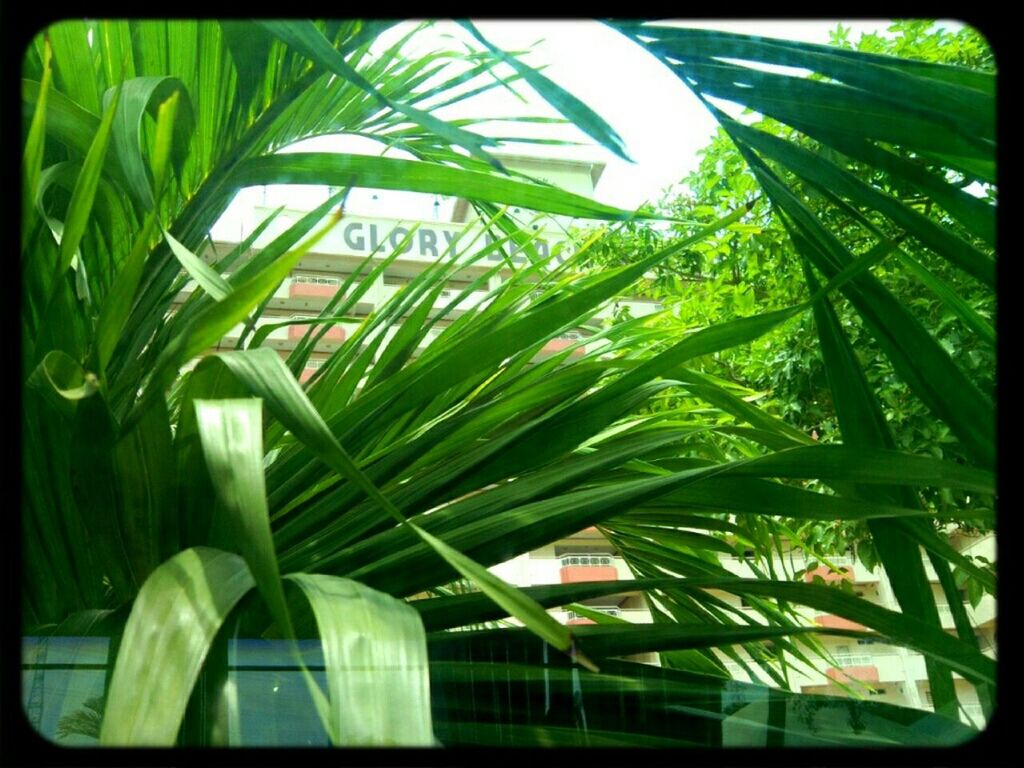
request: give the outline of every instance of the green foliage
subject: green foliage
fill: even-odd
[[[485,51],[404,56],[405,39],[369,55],[388,22],[60,22],[25,53],[22,253],[24,634],[96,634],[113,638],[104,698],[64,723],[61,733],[93,731],[102,705],[101,744],[236,744],[240,712],[227,671],[229,635],[282,641],[306,683],[313,716],[333,744],[427,744],[513,744],[722,745],[736,712],[770,696],[773,714],[763,731],[782,743],[957,743],[974,732],[954,721],[953,669],[976,685],[987,707],[994,664],[981,653],[959,601],[956,637],[943,633],[923,577],[922,545],[947,588],[995,581],[943,546],[930,524],[944,504],[989,526],[992,515],[991,344],[982,338],[992,306],[985,209],[964,200],[957,186],[993,177],[990,79],[983,72],[713,34],[644,27],[653,56],[688,50],[680,74],[705,99],[747,78],[751,105],[776,94],[780,83],[723,59],[805,63],[819,75],[789,83],[800,95],[774,102],[791,128],[765,119],[757,128],[786,136],[780,147],[719,115],[725,130],[676,218],[696,222],[671,238],[635,223],[643,218],[498,170],[469,122],[443,123],[430,110],[522,79],[593,136],[620,152],[615,131],[574,97],[473,34]],[[345,283],[285,362],[252,333],[273,290],[338,220],[347,190],[359,185],[465,195],[487,215],[492,244],[467,235],[370,315],[304,387],[296,379],[320,335],[349,314],[394,257],[369,256]],[[741,647],[776,684],[787,686],[787,657],[817,666],[829,660],[796,605],[832,610],[925,655],[940,715],[727,682],[715,648],[742,664]],[[542,610],[597,593],[515,589],[486,568],[598,524],[644,583],[659,626],[644,629],[611,623],[574,633]],[[879,560],[895,585],[903,613],[885,611],[841,590],[779,580],[766,561],[788,516],[821,538],[809,544],[826,550],[846,535],[833,521],[866,521]],[[312,182],[342,189],[253,254],[251,239],[209,265],[199,258],[210,229],[242,186]],[[529,240],[500,204],[626,223],[562,263],[538,257],[492,288],[488,268],[454,299],[441,293],[459,271]],[[656,331],[625,321],[548,357],[544,345],[645,283],[672,306]],[[334,133],[365,136],[414,158],[275,152],[303,138]],[[758,551],[757,579],[737,580],[718,563],[724,530]],[[883,110],[883,128],[822,122],[817,106]],[[241,322],[248,342],[187,366]],[[323,655],[326,695],[297,648],[309,638]],[[673,669],[653,669],[618,656],[664,650]],[[928,373],[960,365],[976,351],[963,388]],[[924,103],[936,93],[981,108],[944,114]],[[865,178],[873,193],[853,184],[822,191],[822,172]],[[754,619],[715,596],[713,589],[749,596]],[[930,190],[919,205],[886,180],[891,176]],[[177,309],[173,302],[189,276],[201,286]],[[472,630],[513,616],[523,629]],[[692,282],[699,300],[668,301]],[[397,720],[387,703],[401,698],[410,715]],[[830,166],[812,162],[793,147],[810,148]],[[905,165],[924,157],[925,181]],[[493,696],[494,680],[508,681],[507,697]],[[741,382],[773,391],[767,403]]]
[[[669,336],[726,319],[798,303],[805,295],[799,258],[792,247],[781,217],[762,192],[757,179],[725,128],[719,128],[701,155],[699,167],[649,210],[682,220],[704,220],[747,203],[754,205],[745,219],[654,268],[646,288],[668,310],[655,324]],[[994,390],[995,346],[991,330],[995,312],[995,293],[937,258],[930,250],[876,216],[869,222],[902,244],[895,258],[884,258],[871,272],[906,306],[981,391],[990,395]],[[747,396],[756,395],[758,405],[818,441],[841,440],[832,394],[815,336],[813,318],[808,314],[745,346],[735,347],[700,362],[700,370],[746,388]],[[957,438],[902,381],[853,307],[842,301],[835,306],[841,323],[900,449],[963,461],[967,458]],[[982,37],[968,27],[952,33],[924,20],[899,21],[890,26],[891,37],[863,34],[855,46],[849,39],[849,29],[840,25],[831,37],[836,47],[992,71],[993,55]],[[859,179],[892,196],[936,224],[978,243],[963,225],[904,178],[844,156],[768,116],[752,115],[748,108],[742,122],[838,161]],[[684,224],[655,227],[645,222],[629,222],[589,251],[593,265],[609,266],[658,249],[689,230]],[[833,195],[790,174],[785,177],[820,218],[854,254],[869,251],[873,233],[848,206],[837,206]],[[943,491],[925,496],[927,506],[939,514],[937,520],[979,533],[990,529],[983,519],[992,508],[992,497]],[[830,524],[794,525],[802,540],[814,551],[839,553],[855,543],[870,561],[873,552],[866,524],[837,520]],[[947,174],[947,179],[962,187],[972,181],[962,174]],[[984,195],[994,201],[995,186],[981,185]],[[925,170],[930,170],[909,152],[899,153]],[[679,399],[660,402],[658,408],[672,408]]]

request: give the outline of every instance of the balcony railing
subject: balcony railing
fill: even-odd
[[[339,326],[333,326],[321,337],[321,341],[328,342],[340,342],[345,340],[345,330]],[[305,335],[310,326],[305,324],[288,326],[288,336],[289,340],[301,340]],[[322,329],[322,326],[315,326],[316,329]],[[318,331],[314,330],[314,335]],[[296,319],[305,319],[303,318],[293,318]]]
[[[587,555],[578,554],[574,555],[565,555],[560,558],[562,567],[575,566],[609,566],[614,564],[613,556],[609,555]]]
[[[841,555],[839,556],[831,556],[827,558],[830,563],[837,566],[850,566],[855,565],[855,558],[849,555]]]
[[[329,298],[334,296],[341,284],[337,278],[313,276],[297,276],[292,278],[289,287],[288,296],[292,298]]]
[[[865,666],[874,664],[876,658],[872,655],[860,654],[845,654],[833,656],[840,667]]]

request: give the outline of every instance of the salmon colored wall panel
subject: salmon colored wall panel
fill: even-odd
[[[345,330],[336,326],[327,331],[324,335],[321,340],[339,342],[344,341],[345,337]],[[289,326],[289,340],[301,340],[310,326],[305,324]]]
[[[564,350],[575,342],[574,340],[564,339],[554,339],[545,344],[541,351],[542,354],[550,355]],[[582,357],[586,349],[582,346],[570,352],[570,357]]]
[[[872,665],[858,665],[839,668],[829,668],[826,672],[826,676],[833,680],[844,683],[854,679],[863,682],[871,682],[876,683],[880,681],[879,673],[877,667]]]
[[[613,581],[618,579],[618,574],[615,566],[566,566],[561,569],[561,583],[570,583],[594,581]]]
[[[289,289],[289,297],[294,298],[328,298],[333,297],[339,287],[338,285],[320,284],[312,283],[301,283],[291,282]]]
[[[836,582],[845,579],[851,581],[855,581],[855,574],[854,569],[850,566],[844,566],[840,567],[841,574],[833,572],[826,566],[821,566],[804,574],[804,580],[807,582],[812,582],[815,576],[819,576],[826,582]]]
[[[828,614],[816,616],[815,622],[823,627],[838,629],[846,629],[860,631],[866,630],[865,626],[836,615]]]

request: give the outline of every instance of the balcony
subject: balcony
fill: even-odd
[[[306,281],[300,281],[293,279],[289,286],[288,293],[288,298],[332,298],[338,289],[340,284],[338,280],[324,279],[320,282]]]
[[[815,617],[814,621],[819,625],[826,628],[837,629],[845,629],[859,631],[864,631],[867,629],[865,626],[836,615],[828,614],[823,614]]]
[[[570,583],[600,581],[617,581],[620,576],[611,555],[584,555],[568,555],[561,558],[560,579],[562,583]]]
[[[841,667],[830,667],[826,672],[826,677],[833,681],[841,683],[846,683],[852,680],[856,680],[869,683],[876,683],[880,682],[880,678],[878,668],[872,664],[868,663],[856,664],[845,665]],[[871,657],[866,657],[869,662]]]
[[[587,606],[592,610],[611,617],[630,623],[651,624],[652,620],[651,614],[645,609],[624,609],[617,606],[596,606]],[[574,611],[569,610],[556,617],[568,625],[582,625],[595,623],[592,619],[578,614]]]
[[[345,340],[345,330],[339,326],[333,326],[320,339],[321,341],[339,343]],[[310,326],[304,324],[302,325],[293,325],[288,327],[288,339],[294,341],[300,341],[305,335]]]
[[[613,566],[563,566],[560,571],[561,583],[570,583],[600,581],[614,581],[618,580],[618,576],[617,569]]]
[[[578,338],[566,338],[563,336],[552,340],[545,344],[540,353],[546,355],[552,355],[562,351],[578,341]],[[575,358],[583,356],[586,350],[584,346],[580,346],[570,352],[569,356]]]
[[[839,572],[834,572],[827,566],[821,566],[804,574],[804,580],[809,583],[814,581],[815,576],[819,576],[827,583],[837,582],[841,580],[855,581],[855,573],[852,566],[847,565],[839,568]]]
[[[996,616],[996,606],[994,596],[985,594],[977,607],[973,607],[967,602],[964,606],[971,621],[974,626],[980,627],[994,620]],[[947,603],[941,602],[937,604],[941,626],[945,629],[955,628],[955,624],[950,607]]]

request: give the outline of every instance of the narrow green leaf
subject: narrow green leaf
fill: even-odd
[[[82,19],[64,19],[53,24],[46,29],[45,35],[53,47],[54,55],[54,62],[61,88],[69,97],[90,111],[100,112],[100,95],[95,75],[96,65],[96,53],[88,43],[89,30],[86,21]]]
[[[718,112],[718,119],[734,138],[747,144],[810,182],[823,186],[861,206],[878,211],[947,260],[990,287],[995,284],[995,260],[979,251],[968,243],[921,214],[888,195],[875,189],[826,159],[793,143],[745,126]]]
[[[295,50],[326,69],[363,90],[385,106],[403,114],[411,120],[451,144],[464,147],[473,155],[487,162],[499,170],[504,170],[499,162],[483,150],[484,146],[496,146],[495,140],[460,129],[410,105],[391,100],[347,63],[341,53],[335,49],[311,21],[258,21],[260,25]]]
[[[970,559],[957,550],[946,540],[939,535],[932,529],[910,524],[906,521],[897,521],[903,531],[928,551],[938,556],[947,564],[954,564],[959,568],[968,573],[993,594],[996,589],[996,580],[993,574],[980,568]],[[963,602],[958,600],[949,603],[958,602]]]
[[[879,404],[868,383],[864,372],[830,302],[823,297],[814,303],[814,313],[830,388],[844,440],[854,446],[892,448],[894,441]],[[874,543],[900,606],[909,615],[940,628],[939,616],[919,551],[894,520],[875,520],[868,523]],[[956,695],[950,670],[929,660],[926,665],[936,710],[951,715],[955,714]],[[867,498],[880,501],[896,498],[909,505],[916,501],[905,490],[888,492],[883,488],[862,491]],[[813,292],[818,286],[805,255],[804,272],[809,287]],[[795,235],[794,242],[802,251],[805,240]]]
[[[679,369],[668,373],[672,379],[680,382],[690,391],[704,400],[761,430],[777,434],[784,439],[788,448],[800,444],[809,445],[814,442],[811,438],[780,419],[774,417],[755,405],[749,403],[718,385],[708,376],[689,369]]]
[[[84,109],[61,92],[49,87],[44,90],[41,83],[30,79],[22,79],[22,96],[24,108],[33,110],[34,115],[41,100],[45,103],[45,129],[47,134],[52,136],[82,157],[86,155],[99,127],[100,119],[96,114]],[[32,166],[26,165],[24,169],[28,170]]]
[[[966,134],[973,133],[994,140],[994,102],[991,97],[992,75],[960,67],[902,59],[898,57],[844,50],[829,46],[763,38],[709,30],[648,28],[644,31],[664,37],[650,46],[652,51],[676,58],[694,56],[712,56],[718,59],[740,59],[759,63],[808,69],[885,99],[894,104],[907,103],[921,110],[928,110],[934,119]],[[969,79],[972,85],[957,83],[945,78],[952,75]]]
[[[104,95],[104,103],[108,105],[113,98],[119,101],[117,119],[113,128],[113,144],[115,155],[127,181],[129,191],[138,204],[147,209],[154,207],[153,182],[149,165],[146,160],[147,153],[142,131],[143,118],[147,112],[157,113],[159,106],[176,92],[180,94],[173,131],[172,163],[180,174],[186,158],[194,124],[192,105],[187,88],[179,79],[172,77],[147,76],[129,79],[119,86],[119,96],[109,89]]]
[[[133,301],[141,279],[149,248],[157,223],[156,212],[150,211],[146,216],[143,226],[121,268],[117,274],[100,310],[95,336],[95,356],[97,368],[102,379],[106,376],[106,369],[129,315]]]
[[[119,85],[113,101],[104,114],[98,130],[84,161],[73,191],[66,218],[63,235],[61,239],[58,271],[61,275],[69,267],[88,224],[105,158],[118,105],[116,95],[121,90]]]
[[[883,91],[876,93],[804,78],[780,75],[724,63],[705,62],[689,62],[676,70],[681,78],[694,78],[697,82],[696,88],[702,95],[731,100],[788,124],[799,122],[810,125],[823,125],[844,133],[851,138],[871,138],[898,145],[916,152],[948,152],[956,167],[969,164],[982,171],[993,157],[994,147],[991,141],[950,128],[935,120],[934,113],[918,109],[906,103],[885,100]],[[993,184],[995,178],[985,171],[982,179]]]
[[[293,634],[274,549],[267,510],[263,468],[262,433],[262,406],[258,399],[194,400],[197,428],[208,470],[220,504],[219,513],[213,516],[209,543],[219,548],[238,550],[247,563],[255,581],[275,620],[287,635]]]
[[[974,310],[948,283],[938,278],[916,259],[900,249],[897,253],[897,258],[917,277],[919,281],[935,294],[957,317],[985,343],[994,349],[996,344],[995,330],[991,324]]]
[[[939,627],[910,615],[886,609],[828,586],[777,581],[690,579],[685,582],[685,588],[720,589],[738,594],[757,595],[795,602],[828,613],[832,613],[873,629],[897,643],[919,651],[927,657],[942,662],[973,681],[991,683],[995,681],[996,663],[961,640],[948,634]]]
[[[434,163],[357,155],[295,152],[257,157],[241,162],[232,175],[233,184],[244,187],[271,184],[328,184],[341,187],[352,186],[414,191],[456,196],[495,202],[546,212],[595,219],[631,219],[635,214],[596,202],[557,188],[519,181],[488,173],[444,166]]]
[[[287,578],[301,588],[313,608],[324,650],[335,746],[389,747],[433,746],[435,742],[432,730],[428,659],[425,633],[419,615],[407,603],[347,579],[317,574],[290,574]]]
[[[920,509],[847,498],[840,496],[804,490],[788,485],[756,479],[733,476],[727,479],[711,478],[667,495],[651,506],[670,505],[687,508],[710,509],[746,514],[775,515],[799,519],[836,520],[855,520],[894,517],[919,517],[932,515]]]
[[[575,647],[569,629],[558,622],[519,589],[509,585],[472,560],[425,531],[417,527],[417,533],[455,569],[465,578],[470,579],[480,590],[511,615],[521,620],[531,632],[560,650],[567,651],[571,649],[573,658],[592,671],[598,671],[597,667]]]
[[[52,66],[52,49],[47,39],[44,43],[43,76],[41,84],[36,84],[38,89],[36,101],[32,116],[22,161],[22,254],[26,253],[34,209],[32,203],[39,185],[44,153],[48,97],[51,90]]]
[[[136,577],[132,569],[132,560],[125,545],[124,514],[121,508],[124,497],[119,486],[115,456],[116,432],[108,407],[101,397],[95,397],[79,404],[75,411],[71,434],[74,456],[70,469],[72,493],[88,534],[88,547],[94,551],[103,574],[110,580],[115,600],[127,606],[137,593],[144,579]],[[172,546],[177,542],[169,541]]]
[[[217,342],[281,281],[316,243],[326,235],[340,219],[340,214],[332,216],[323,228],[297,248],[235,287],[230,295],[194,317],[192,321],[173,338],[158,356],[145,394],[126,423],[130,423],[145,405],[147,399],[162,395],[168,379],[186,362]]]
[[[86,372],[78,362],[61,350],[51,350],[43,359],[27,379],[26,384],[39,390],[58,410],[67,415],[72,414],[74,402],[93,395],[98,391],[98,381],[94,374]]]
[[[229,553],[201,547],[183,551],[157,568],[143,586],[132,608],[111,678],[100,736],[100,744],[106,746],[170,746],[174,744],[189,696],[214,637],[230,611],[255,583],[243,559]]]
[[[154,183],[153,188],[154,200],[159,204],[167,179],[168,160],[172,157],[174,149],[174,134],[177,128],[177,117],[180,95],[180,91],[175,91],[159,105],[156,117],[156,129],[153,152],[152,170]]]
[[[515,609],[514,614],[546,640],[553,641],[559,650],[569,650],[571,642],[568,631],[530,601],[522,599],[517,588],[505,583],[465,556],[406,520],[400,511],[383,495],[348,455],[330,432],[302,389],[274,350],[260,349],[244,352],[217,354],[253,393],[265,399],[268,407],[306,446],[340,475],[355,483],[386,512],[399,523],[408,525],[454,568],[475,583],[493,599],[502,601],[502,605]],[[580,653],[581,664],[586,662]]]
[[[992,466],[994,462],[994,415],[992,402],[963,373],[919,322],[871,274],[863,274],[846,285],[843,291],[863,318],[898,373],[929,408],[950,427],[983,466]],[[775,204],[787,213],[800,231],[790,235],[802,253],[830,279],[853,259],[852,255],[775,176],[759,159],[747,152],[745,156]]]
[[[164,237],[176,257],[191,277],[212,297],[217,301],[224,299],[231,292],[231,286],[219,273],[175,239],[167,231],[163,230]]]
[[[252,34],[253,30],[249,22],[220,20],[219,24],[223,37],[236,69],[238,86],[238,100],[244,106],[250,105],[263,86],[272,51],[272,41],[265,36]],[[257,110],[263,103],[257,103]]]
[[[536,69],[524,64],[514,57],[505,53],[486,40],[472,22],[466,20],[458,22],[501,60],[513,68],[548,103],[580,129],[622,159],[632,162],[626,153],[624,144],[620,136],[596,113],[580,100],[545,76]]]
[[[124,432],[114,447],[114,458],[121,499],[121,526],[127,554],[137,581],[142,583],[164,558],[176,552],[177,526],[171,428],[166,403],[161,400],[154,400],[135,425]]]
[[[952,83],[978,92],[975,96],[995,94],[995,76],[991,73],[974,70],[966,67],[840,48],[828,45],[752,36],[720,31],[661,26],[656,22],[639,25],[634,22],[617,21],[610,24],[628,35],[638,33],[646,37],[684,40],[695,45],[714,45],[715,55],[730,58],[729,54],[738,54],[734,58],[749,58],[750,47],[758,46],[756,60],[805,67],[812,59],[820,68],[822,56],[846,61],[873,70],[875,66],[906,73],[944,83]],[[813,59],[802,58],[797,65],[793,59],[771,58],[794,55],[804,57],[811,55]],[[842,71],[846,75],[864,76],[848,66]],[[838,71],[820,69],[822,73],[839,75]],[[829,65],[836,66],[838,62],[832,61]]]
[[[623,620],[613,624],[573,626],[573,630],[592,653],[600,658],[625,656],[642,653],[719,647],[814,633],[844,637],[872,637],[871,633],[848,630],[832,630],[819,627],[735,626],[692,624],[633,624]],[[482,636],[503,634],[513,651],[525,641],[529,642],[523,630],[507,629],[471,633]],[[435,637],[430,638],[437,643],[442,642]]]

